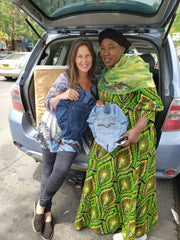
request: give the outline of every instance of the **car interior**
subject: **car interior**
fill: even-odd
[[[34,70],[33,80],[31,82],[29,90],[30,96],[35,96],[30,98],[30,102],[35,123],[34,126],[37,127],[39,120],[45,109],[44,106],[44,99],[50,87],[56,79],[59,74],[67,68],[66,64],[67,60],[68,53],[73,40],[57,40],[50,43],[46,48],[40,58],[39,61]],[[151,43],[144,40],[138,39],[128,39],[131,43],[130,48],[126,54],[130,55],[134,54],[140,56],[145,62],[149,64],[149,69],[153,76],[153,78],[157,87],[157,92],[159,88],[160,89],[158,61],[158,56],[157,51]],[[104,67],[103,63],[100,56],[100,47],[96,39],[91,39],[97,58],[97,66],[98,64],[96,75],[97,73],[97,80],[101,76],[101,72]],[[41,69],[41,80],[38,76],[36,68]],[[42,72],[44,72],[44,76],[42,79]],[[38,95],[37,97],[37,91],[40,91]],[[40,97],[40,103],[37,102]],[[44,69],[48,69],[48,75],[46,70]]]

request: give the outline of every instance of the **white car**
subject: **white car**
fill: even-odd
[[[23,67],[26,61],[30,55],[30,52],[16,52],[18,53],[13,53],[4,58],[0,60],[0,76],[2,76],[8,79],[14,78],[18,78]]]

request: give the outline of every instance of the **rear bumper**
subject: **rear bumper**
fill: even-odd
[[[161,137],[157,151],[156,156],[156,172],[157,178],[161,178],[168,179],[176,177],[180,172],[180,131],[176,131],[172,132],[162,132]],[[32,123],[30,119],[26,113],[22,113],[17,111],[12,108],[9,114],[9,124],[14,144],[15,143],[20,143],[18,148],[24,152],[29,156],[33,157],[37,161],[42,161],[42,155],[41,148],[39,143],[35,141],[34,137],[33,137],[36,132],[36,130],[32,127]],[[86,171],[87,167],[87,156],[83,154],[78,154],[72,166],[72,169],[80,171]],[[166,171],[170,169],[175,171],[173,175],[168,175]]]
[[[42,162],[42,153],[40,145],[34,138],[33,136],[35,135],[36,131],[32,126],[32,123],[28,115],[29,114],[19,112],[12,108],[11,109],[9,115],[9,124],[12,137],[14,143],[16,147],[17,147],[22,151],[26,153],[29,156],[33,157],[36,160],[34,161],[38,161]],[[78,154],[71,168],[72,169],[82,171],[86,171],[87,167],[87,155],[83,154]]]
[[[168,131],[166,132],[162,132],[158,148],[157,147],[156,157],[156,161],[157,177],[160,178],[165,178],[167,179],[176,177],[180,172],[180,131]],[[169,170],[173,170],[174,172],[174,174],[172,175],[168,175],[167,172]]]
[[[88,159],[86,155],[82,154],[78,154],[71,167],[71,170],[76,170],[81,172],[85,172],[87,169],[87,161]],[[35,159],[35,161],[39,162],[43,162],[42,159],[42,153],[35,152],[24,148],[23,150],[23,145],[22,148],[18,148],[27,154],[29,156],[30,156]]]
[[[4,70],[0,69],[0,76],[7,77],[13,77],[18,78],[19,74],[20,76],[21,69],[8,70]]]

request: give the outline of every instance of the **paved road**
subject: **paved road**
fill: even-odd
[[[40,176],[42,168],[42,164],[37,163],[31,158],[27,156],[13,145],[8,124],[8,114],[11,106],[10,95],[10,88],[14,81],[7,81],[0,78],[0,98],[1,108],[0,115],[1,123],[0,128],[1,132],[0,139],[0,204],[0,214],[1,218],[0,225],[0,240],[36,240],[40,239],[40,235],[32,231],[31,222],[33,215],[33,201],[38,198],[40,186]],[[53,240],[112,240],[112,235],[100,236],[96,234],[90,229],[84,229],[80,232],[76,231],[73,224],[76,214],[81,193],[81,189],[74,186],[73,183],[66,180],[62,187],[58,192],[53,201],[53,213],[55,224],[55,232]],[[177,210],[174,180],[157,180],[158,188],[157,187],[159,217],[159,227],[151,231],[148,235],[148,240],[178,240],[178,230],[179,226],[175,223],[171,213],[171,208]]]

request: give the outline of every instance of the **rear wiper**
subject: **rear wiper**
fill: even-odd
[[[36,30],[26,17],[22,14],[20,10],[16,7],[17,10],[27,23],[32,29],[39,38],[44,45],[45,42]]]

